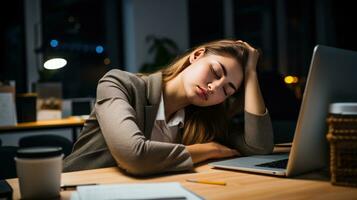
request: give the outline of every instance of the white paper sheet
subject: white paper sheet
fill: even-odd
[[[184,188],[180,183],[176,182],[168,182],[166,183],[151,183],[129,184],[119,184],[101,185],[85,186],[81,186],[77,188],[77,192],[72,192],[71,200],[111,200],[118,199],[116,200],[125,199],[129,200],[132,199],[138,199],[136,200],[147,199],[155,200],[162,199],[180,199],[195,200],[204,199]]]

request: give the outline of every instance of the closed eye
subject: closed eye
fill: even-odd
[[[220,79],[220,77],[216,71],[214,70],[212,66],[210,66],[210,69],[211,71],[217,79]]]
[[[228,95],[226,90],[223,86],[223,91],[225,96],[227,97]]]

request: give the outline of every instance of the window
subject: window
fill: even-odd
[[[189,5],[189,19],[190,41],[190,47],[196,46],[200,44],[214,40],[223,39],[223,5],[221,0],[212,0],[208,1],[204,0],[194,0],[192,1],[188,1]]]
[[[243,1],[234,1],[234,11],[235,32],[236,38],[240,39],[249,43],[253,46],[261,50],[263,54],[259,62],[260,70],[269,71],[274,70],[276,63],[276,52],[274,46],[276,40],[275,23],[275,12],[274,1],[256,1],[247,0]]]
[[[42,2],[42,18],[43,46],[41,50],[43,51],[44,61],[56,57],[60,57],[67,60],[67,65],[63,68],[57,70],[51,74],[46,81],[57,81],[62,83],[64,98],[89,97],[94,97],[96,92],[96,86],[99,79],[108,71],[112,68],[117,68],[121,63],[121,13],[121,1],[72,0],[66,1],[47,0]]]
[[[26,92],[26,76],[25,53],[25,46],[24,23],[24,13],[23,15],[24,7],[23,0],[15,0],[11,1],[7,1],[6,6],[0,6],[0,42],[1,46],[0,51],[0,81],[9,80],[16,80],[16,89],[18,93]]]

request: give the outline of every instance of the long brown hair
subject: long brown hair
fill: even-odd
[[[198,143],[202,143],[220,139],[225,136],[227,128],[227,117],[223,103],[220,104],[206,107],[201,107],[192,105],[185,107],[185,122],[181,140],[183,144],[188,145]],[[163,77],[163,85],[177,76],[181,72],[190,65],[189,57],[191,53],[200,48],[204,48],[206,55],[210,54],[235,58],[241,66],[245,66],[247,61],[248,53],[245,47],[233,40],[219,40],[197,46],[187,51],[182,55],[175,59],[168,67],[161,70]]]

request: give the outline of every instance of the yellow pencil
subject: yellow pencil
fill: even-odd
[[[222,185],[226,185],[226,183],[222,181],[214,181],[206,180],[190,179],[185,180],[189,182],[200,183],[207,184]]]

